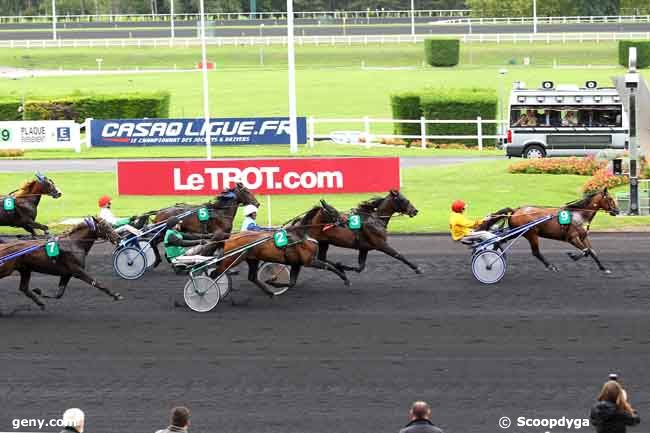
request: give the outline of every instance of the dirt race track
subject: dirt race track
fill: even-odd
[[[47,312],[33,310],[0,319],[0,431],[11,431],[12,418],[56,418],[64,408],[76,406],[86,411],[88,432],[126,431],[148,433],[165,426],[168,408],[179,403],[192,407],[194,432],[276,432],[281,433],[396,432],[404,422],[408,404],[417,397],[433,402],[434,420],[448,432],[497,432],[499,417],[583,418],[609,371],[619,371],[643,420],[650,411],[650,268],[650,234],[593,235],[594,246],[614,272],[610,277],[600,274],[591,260],[574,263],[565,256],[569,246],[545,240],[541,248],[561,271],[552,275],[530,255],[524,240],[510,256],[508,274],[499,286],[482,286],[472,278],[468,250],[444,237],[393,237],[393,245],[420,265],[426,273],[417,276],[403,265],[378,253],[371,253],[367,272],[349,275],[354,283],[348,289],[332,274],[309,270],[302,274],[300,287],[274,300],[268,299],[240,276],[235,278],[238,299],[251,296],[249,304],[235,307],[225,303],[204,315],[173,307],[173,299],[181,299],[185,277],[173,275],[166,264],[135,283],[120,280],[113,274],[108,244],[99,245],[90,253],[88,270],[127,298],[117,303],[94,289],[73,281],[64,299],[48,302]],[[0,281],[3,296],[0,307],[4,311],[29,302],[17,292],[18,276]],[[53,292],[58,279],[36,275],[31,285]],[[333,257],[354,261],[351,253],[333,249]],[[509,432],[544,432],[545,428],[511,428]]]

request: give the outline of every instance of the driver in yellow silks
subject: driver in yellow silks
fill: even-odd
[[[461,241],[465,243],[472,243],[478,241],[483,241],[497,236],[494,233],[483,230],[474,231],[483,221],[482,219],[476,220],[472,220],[463,215],[466,205],[464,201],[460,200],[456,200],[452,204],[451,208],[452,212],[449,218],[449,223],[451,235],[454,241]]]

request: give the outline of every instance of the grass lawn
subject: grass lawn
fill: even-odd
[[[447,232],[449,203],[457,197],[469,202],[468,215],[478,218],[506,206],[514,207],[526,204],[549,205],[559,205],[580,197],[579,187],[585,182],[585,177],[564,175],[524,175],[507,173],[508,161],[486,161],[469,164],[430,168],[415,168],[403,170],[403,192],[421,212],[414,218],[400,217],[391,222],[390,230],[394,232]],[[208,198],[190,197],[142,197],[116,196],[115,176],[111,173],[48,173],[56,182],[64,194],[61,199],[44,198],[39,209],[39,221],[48,224],[54,224],[66,218],[83,216],[96,213],[96,199],[103,194],[114,195],[114,211],[120,215],[131,215],[166,206],[182,200],[198,203]],[[320,196],[308,195],[272,196],[273,224],[279,224],[300,213],[317,203]],[[650,222],[650,218],[615,218],[599,213],[592,228],[596,230],[644,229]],[[11,191],[32,175],[29,173],[2,173],[0,177],[0,191]],[[372,194],[362,195],[333,195],[324,197],[341,210],[349,208]],[[266,197],[258,196],[261,205],[260,222],[266,224]],[[2,228],[3,233],[16,232],[12,229]]]
[[[91,48],[23,49],[0,49],[0,65],[30,69],[96,69],[98,56],[103,58],[102,68],[106,69],[163,68],[173,68],[175,64],[179,69],[194,68],[201,57],[200,47],[148,47],[144,48],[130,47]],[[506,66],[513,62],[522,66],[524,57],[529,57],[532,66],[551,66],[556,60],[559,65],[617,65],[617,44],[613,42],[588,42],[580,43],[573,41],[568,44],[536,42],[500,43],[461,43],[461,65]],[[314,69],[338,67],[360,67],[362,60],[368,66],[402,67],[407,66],[420,67],[423,61],[423,44],[403,43],[399,44],[306,45],[296,47],[296,64],[299,69]],[[280,45],[265,46],[208,46],[208,58],[215,63],[218,70],[237,68],[287,68],[287,48]]]
[[[406,148],[402,146],[387,146],[365,147],[361,145],[343,145],[330,142],[316,142],[314,148],[300,146],[297,154],[291,154],[287,145],[271,145],[261,146],[253,145],[231,146],[213,146],[213,158],[242,157],[284,157],[293,156],[298,157],[321,156],[363,156],[438,157],[488,157],[503,156],[503,151],[488,147],[481,152],[477,150],[447,149],[434,149]],[[4,159],[114,159],[137,158],[205,158],[205,148],[201,146],[157,146],[155,147],[119,147],[115,148],[99,147],[90,148],[82,147],[82,153],[77,153],[71,150],[38,150],[26,152],[23,157],[7,158],[0,158],[0,161]]]

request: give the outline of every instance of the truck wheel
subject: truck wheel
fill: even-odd
[[[529,159],[544,158],[546,155],[544,148],[538,145],[531,145],[527,147],[526,148],[524,152],[524,157]]]

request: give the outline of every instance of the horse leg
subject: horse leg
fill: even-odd
[[[38,229],[44,232],[45,236],[49,234],[49,227],[45,225],[35,222],[37,221],[32,221],[27,224],[31,227],[31,231],[34,236],[35,234],[34,229]]]
[[[547,269],[553,272],[559,272],[558,268],[554,265],[548,262],[542,254],[539,247],[539,238],[536,234],[529,230],[524,236],[529,242],[533,256],[535,257],[543,263]]]
[[[46,305],[39,300],[37,295],[30,290],[29,285],[30,280],[31,276],[31,271],[20,271],[20,279],[19,288],[21,292],[39,306],[40,310],[44,310]]]
[[[591,256],[601,271],[607,274],[609,274],[612,272],[602,264],[598,256],[594,250],[590,241],[588,237],[587,238],[585,234],[585,237],[581,239],[582,245],[586,248],[584,251],[584,256]]]
[[[387,244],[385,243],[380,247],[376,249],[404,263],[416,272],[416,274],[421,274],[422,272],[417,265],[412,263],[403,256],[397,251]]]
[[[32,290],[43,298],[58,299],[62,298],[66,290],[67,285],[72,277],[72,274],[61,275],[57,293],[53,296],[41,293],[40,289],[34,289]]]
[[[36,238],[36,233],[34,229],[31,225],[27,224],[20,226],[29,233],[31,234],[32,238]]]
[[[264,285],[258,278],[259,261],[255,259],[247,259],[248,269],[249,267],[248,274],[248,280],[254,284],[259,288],[266,294],[272,298],[276,295],[266,287]]]
[[[158,246],[160,240],[158,237],[156,237],[150,241],[150,247],[153,251],[155,256],[155,260],[153,266],[151,267],[156,268],[162,261],[161,255],[158,248]]]
[[[344,281],[345,286],[350,286],[350,282],[347,277],[344,271],[340,269],[336,266],[326,261],[322,261],[317,258],[314,258],[309,266],[315,268],[329,271],[334,273],[340,278]]]
[[[89,275],[82,269],[79,268],[74,271],[73,276],[78,279],[102,291],[115,300],[120,300],[125,299],[118,293],[114,293],[109,289],[100,284],[100,283]]]

